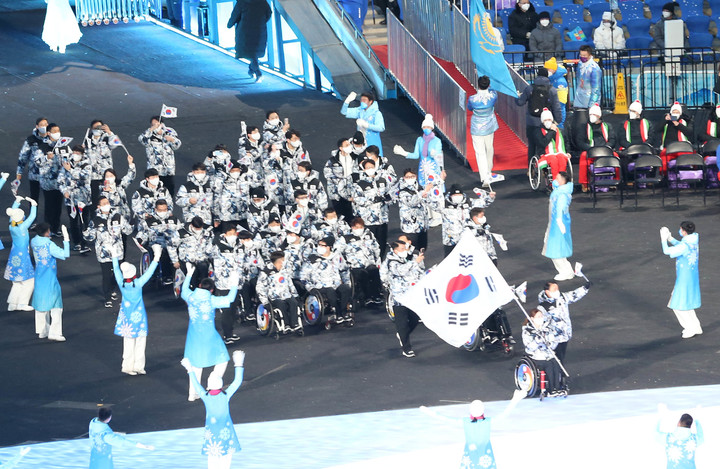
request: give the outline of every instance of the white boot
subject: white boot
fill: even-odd
[[[10,304],[9,302],[7,311],[10,312],[10,311],[14,311],[18,310],[18,308],[16,304]]]
[[[34,311],[34,309],[32,306],[25,304],[21,304],[16,306],[16,309],[20,311]]]

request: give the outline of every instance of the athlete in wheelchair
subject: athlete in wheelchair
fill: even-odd
[[[300,272],[300,279],[308,293],[304,302],[305,319],[308,325],[323,324],[328,331],[334,324],[346,323],[350,327],[354,326],[354,314],[351,301],[352,293],[350,276],[348,267],[341,254],[333,251],[335,239],[331,236],[318,241],[315,253],[309,255]]]
[[[511,329],[505,313],[501,308],[498,308],[482,323],[470,339],[463,347],[468,351],[473,351],[477,350],[484,351],[501,350],[509,359],[514,353],[514,349],[513,345],[515,341],[512,336]]]
[[[270,255],[271,265],[261,271],[257,279],[256,290],[260,304],[257,309],[256,319],[258,332],[262,335],[268,335],[275,332],[275,339],[279,338],[279,334],[286,334],[294,332],[301,337],[304,333],[301,321],[298,300],[298,293],[292,281],[292,273],[289,265],[286,265],[286,254],[281,251],[276,251]]]
[[[566,373],[553,350],[557,345],[557,338],[552,322],[544,308],[539,307],[531,310],[528,314],[529,318],[524,321],[522,331],[522,337],[525,348],[526,356],[522,358],[516,367],[515,374],[515,383],[517,388],[527,392],[528,397],[534,397],[539,396],[541,400],[545,397],[566,397],[569,390],[565,379]]]
[[[571,155],[566,152],[564,136],[558,126],[553,120],[553,116],[551,111],[545,108],[541,114],[541,120],[542,124],[540,140],[537,147],[544,147],[544,153],[540,156],[533,156],[530,161],[528,169],[528,174],[530,185],[533,190],[537,190],[543,186],[548,192],[552,191],[552,182],[558,173],[562,171],[567,171],[572,177],[572,165],[570,161]]]

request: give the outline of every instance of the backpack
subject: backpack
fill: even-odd
[[[544,108],[550,108],[550,85],[532,85],[532,92],[528,102],[528,109],[531,116],[536,117],[540,117]]]

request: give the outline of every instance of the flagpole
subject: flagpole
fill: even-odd
[[[124,145],[124,144],[119,145],[121,146],[126,153],[126,156],[130,156],[129,152]]]
[[[528,320],[529,324],[537,331],[539,331],[535,326],[516,294],[514,296],[515,301],[521,310]],[[548,349],[566,377],[571,377],[567,371],[553,350],[548,347]],[[544,340],[545,339],[543,334],[542,336]]]

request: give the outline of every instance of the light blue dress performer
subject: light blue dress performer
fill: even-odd
[[[109,423],[112,418],[112,413],[110,407],[100,407],[98,411],[98,417],[92,419],[89,425],[89,438],[91,446],[91,451],[89,469],[114,469],[112,447],[124,448],[135,447],[154,451],[154,447],[130,440],[124,436],[116,433],[110,428]]]
[[[205,437],[201,453],[208,456],[208,469],[224,469],[230,467],[233,454],[241,449],[231,418],[229,410],[229,401],[242,384],[244,372],[244,360],[245,354],[242,350],[233,351],[233,359],[235,370],[235,376],[233,381],[225,391],[222,390],[223,382],[221,375],[212,374],[208,379],[208,390],[204,390],[197,379],[192,365],[188,359],[184,358],[181,363],[188,373],[192,384],[202,400],[206,408]]]
[[[424,188],[429,184],[432,184],[439,188],[440,192],[444,192],[444,158],[442,148],[442,141],[437,137],[433,131],[435,126],[432,114],[426,114],[421,126],[423,135],[416,139],[414,150],[410,152],[405,151],[401,145],[394,145],[393,152],[408,159],[419,159],[418,176],[418,182],[420,186]]]
[[[368,92],[361,94],[361,103],[359,107],[349,108],[349,104],[356,99],[357,95],[355,92],[351,92],[345,100],[341,109],[341,114],[350,119],[356,119],[357,130],[364,134],[367,146],[376,145],[379,149],[380,156],[383,156],[383,150],[380,133],[385,131],[384,119],[373,94]]]
[[[553,189],[549,199],[548,215],[549,215],[547,230],[546,230],[542,255],[552,260],[558,274],[553,278],[557,281],[569,280],[574,278],[574,270],[567,258],[571,256],[573,252],[571,229],[571,219],[569,211],[572,200],[573,184],[560,172],[552,183]]]
[[[35,291],[33,296],[32,305],[36,312],[36,332],[40,338],[47,338],[53,341],[62,342],[66,340],[62,332],[62,318],[63,308],[61,288],[57,278],[57,266],[56,259],[64,260],[70,256],[69,236],[66,227],[62,224],[63,248],[58,247],[50,238],[50,226],[46,223],[41,223],[36,228],[37,234],[30,243],[35,261]]]
[[[429,415],[447,422],[456,423],[458,420],[462,422],[465,436],[465,442],[463,454],[460,465],[460,469],[493,469],[497,468],[490,438],[491,428],[491,419],[485,416],[485,407],[483,402],[479,400],[473,400],[469,407],[469,416],[459,419],[442,416],[424,406],[420,406],[420,410]],[[526,391],[520,390],[515,390],[512,399],[502,414],[495,418],[495,422],[504,420],[507,416],[526,395]]]
[[[699,280],[699,235],[695,231],[695,224],[690,221],[682,221],[679,233],[681,237],[679,241],[672,237],[668,228],[664,227],[660,229],[663,253],[676,260],[676,280],[668,306],[673,310],[680,324],[683,328],[682,338],[689,338],[703,333],[701,325],[694,309],[701,307],[701,296]]]
[[[148,320],[143,298],[142,290],[144,286],[152,277],[157,267],[162,251],[162,245],[153,245],[154,258],[146,271],[141,277],[136,279],[136,266],[126,262],[119,264],[120,251],[113,253],[112,261],[114,275],[122,296],[120,309],[113,334],[123,337],[123,358],[121,371],[129,375],[146,374],[145,367],[145,358],[146,340],[148,333]]]
[[[485,187],[490,187],[492,183],[505,179],[498,174],[493,180],[492,172],[494,157],[494,134],[499,128],[494,109],[497,98],[497,92],[490,89],[490,80],[486,75],[478,78],[478,92],[468,98],[467,109],[472,112],[470,128],[478,173],[482,182]]]
[[[189,359],[197,380],[201,383],[202,368],[214,366],[214,369],[210,376],[223,376],[230,358],[226,347],[220,335],[215,328],[215,308],[229,308],[237,293],[237,287],[239,280],[236,273],[231,274],[229,285],[234,285],[225,296],[213,296],[214,282],[210,279],[203,279],[194,291],[190,289],[190,283],[195,267],[188,263],[186,277],[181,290],[181,297],[188,303],[189,324],[184,353],[184,358]],[[190,379],[188,400],[193,401],[199,398]]]
[[[704,435],[702,427],[698,420],[694,420],[692,416],[688,414],[683,414],[680,418],[675,428],[671,431],[664,431],[663,426],[664,419],[662,413],[668,412],[665,404],[659,404],[659,408],[661,415],[656,428],[658,442],[665,447],[667,462],[667,469],[696,469],[695,456],[697,447],[704,443]]]
[[[37,212],[37,203],[31,198],[16,197],[15,203],[5,211],[10,218],[9,230],[12,238],[12,244],[7,265],[4,274],[4,278],[12,282],[12,287],[7,299],[8,311],[35,311],[30,302],[34,288],[35,272],[30,256],[29,242],[30,244],[29,228],[35,220]],[[27,219],[24,219],[25,214],[19,207],[22,200],[28,200],[31,205],[30,213]]]
[[[9,173],[5,172],[1,172],[3,173],[0,173],[0,191],[4,185],[9,177]],[[4,245],[0,239],[0,250],[4,249]]]

